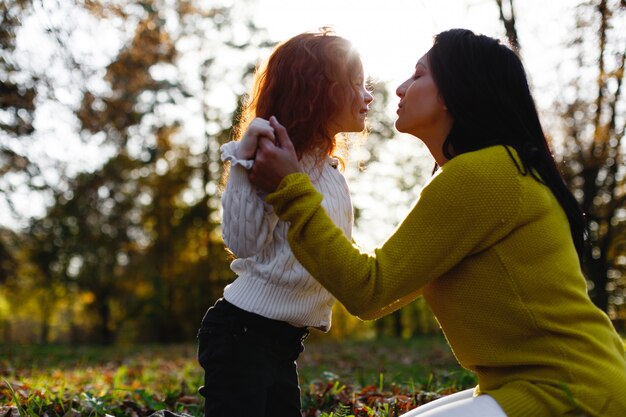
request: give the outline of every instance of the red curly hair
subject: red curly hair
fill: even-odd
[[[326,155],[334,155],[338,147],[337,139],[331,131],[332,118],[355,96],[347,94],[347,86],[357,92],[352,76],[363,68],[359,55],[348,40],[336,35],[328,28],[323,28],[316,32],[307,32],[293,37],[277,45],[267,61],[257,68],[253,88],[248,101],[244,103],[241,117],[235,131],[235,140],[240,139],[252,119],[259,117],[266,119],[273,115],[286,127],[299,157],[312,150],[317,156]]]

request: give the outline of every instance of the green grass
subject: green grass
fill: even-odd
[[[381,373],[388,383],[419,386],[425,389],[438,389],[456,384],[464,387],[475,382],[472,375],[460,368],[443,339],[438,337],[426,337],[405,340],[389,339],[370,341],[329,341],[307,344],[304,352],[298,362],[301,381],[309,381],[314,380],[324,373],[329,372],[337,375],[339,379],[350,381],[358,385],[363,386],[379,383]],[[472,381],[467,381],[468,376]]]
[[[145,416],[160,408],[202,416],[202,399],[197,392],[202,380],[202,370],[196,362],[196,345],[189,344],[176,346],[92,347],[44,346],[0,346],[0,406],[0,416],[5,414],[8,406],[16,407],[19,416],[106,416]],[[322,337],[307,342],[305,351],[298,360],[304,412],[306,416],[336,416],[345,415],[393,417],[424,402],[475,384],[474,376],[459,368],[443,340],[438,337],[407,340],[353,341],[335,341]]]
[[[367,416],[394,417],[441,396],[474,386],[476,381],[473,375],[459,367],[442,338],[434,337],[405,340],[390,339],[375,341],[327,341],[323,343],[307,344],[307,348],[299,361],[299,369],[303,399],[303,415],[312,417],[322,410],[322,417],[337,417],[341,415],[363,417]]]

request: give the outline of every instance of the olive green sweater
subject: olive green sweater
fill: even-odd
[[[365,319],[374,319],[403,306],[422,294],[435,315],[455,355],[462,366],[476,373],[479,385],[475,391],[493,396],[509,417],[576,416],[626,417],[626,367],[623,344],[606,315],[591,303],[572,240],[567,217],[550,190],[530,175],[520,173],[519,162],[513,150],[517,165],[503,146],[496,146],[458,156],[447,162],[423,189],[411,212],[388,240],[370,254],[363,253],[334,225],[320,205],[322,198],[304,174],[292,174],[283,179],[278,189],[266,198],[281,219],[290,222],[288,237],[293,252],[306,269],[354,314]]]

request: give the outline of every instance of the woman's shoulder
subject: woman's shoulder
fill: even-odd
[[[464,153],[456,156],[447,162],[443,167],[448,167],[456,165],[471,167],[479,170],[482,168],[488,168],[493,165],[500,164],[510,165],[515,167],[515,164],[520,164],[521,162],[515,149],[509,146],[503,145],[494,145],[474,151]]]
[[[497,145],[474,151],[468,152],[455,156],[443,165],[442,169],[442,173],[455,174],[460,174],[464,176],[475,176],[479,178],[483,177],[492,181],[498,178],[507,178],[511,179],[518,176],[522,164],[516,151],[511,147],[503,145]]]

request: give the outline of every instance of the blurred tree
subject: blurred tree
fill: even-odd
[[[205,95],[221,76],[214,67],[219,44],[237,50],[263,45],[262,39],[254,36],[255,27],[248,24],[243,35],[229,24],[230,9],[218,7],[206,9],[195,2],[171,3],[156,1],[137,2],[141,7],[134,36],[107,68],[105,78],[111,91],[98,95],[87,91],[78,114],[83,130],[96,134],[106,133],[107,140],[118,148],[116,169],[101,173],[108,182],[106,192],[95,186],[90,187],[92,209],[107,205],[120,210],[120,215],[110,222],[96,221],[93,226],[119,231],[116,236],[127,236],[110,246],[86,245],[96,256],[82,256],[81,283],[94,292],[94,305],[100,313],[102,341],[110,342],[112,338],[107,332],[118,327],[108,322],[114,312],[125,320],[125,326],[134,321],[133,339],[172,342],[186,339],[194,335],[204,311],[221,293],[221,289],[232,277],[219,232],[219,183],[221,175],[218,147],[229,138],[230,120],[219,107],[209,105]],[[127,206],[122,203],[128,200],[111,197],[120,194],[120,190],[129,190],[132,198]],[[135,297],[130,302],[123,302],[122,289]],[[195,125],[201,131],[191,132],[186,125]],[[104,284],[89,287],[89,280]]]
[[[15,211],[10,196],[15,187],[15,183],[7,179],[6,174],[26,173],[32,177],[34,168],[26,156],[12,145],[11,140],[23,136],[31,135],[33,128],[33,114],[35,110],[35,100],[37,93],[30,76],[20,68],[13,58],[16,47],[16,32],[19,28],[23,17],[27,13],[31,0],[8,0],[0,3],[0,198],[10,210]],[[0,235],[0,286],[7,278],[7,274],[14,269],[13,251],[11,247],[12,239],[5,239],[12,233],[3,231]]]
[[[508,0],[508,2],[504,2],[501,0],[495,0],[499,10],[499,17],[501,22],[503,23],[507,39],[513,50],[520,54],[521,50],[516,25],[516,17],[513,0]]]
[[[16,33],[31,4],[31,0],[10,0],[0,3],[0,115],[0,130],[4,135],[23,136],[33,132],[32,124],[35,107],[36,90],[33,85],[33,80],[25,73],[21,69],[15,60],[13,54],[16,48]],[[24,162],[17,153],[7,148],[5,143],[2,143],[0,173],[4,173],[8,170],[24,168]]]
[[[11,282],[14,276],[14,272],[17,268],[17,260],[14,251],[18,245],[16,241],[18,237],[13,231],[4,228],[0,228],[0,286],[3,290],[0,294],[0,336],[5,340],[10,341],[11,337],[11,322],[10,318],[11,314],[7,291],[7,289]]]
[[[573,77],[567,87],[555,102],[556,111],[561,122],[561,126],[553,126],[553,145],[559,149],[558,159],[566,181],[580,203],[589,223],[589,237],[583,261],[583,267],[589,283],[589,294],[597,306],[608,313],[616,326],[624,329],[626,313],[626,191],[624,157],[624,134],[626,101],[623,94],[624,67],[626,52],[626,40],[623,29],[626,8],[623,0],[594,0],[581,2],[577,7],[577,18],[573,38],[567,46],[568,51],[575,51]],[[513,1],[509,1],[510,18],[506,18],[502,0],[496,0],[509,42],[519,51],[520,45],[515,28]]]
[[[44,344],[50,342],[50,329],[53,314],[58,306],[55,292],[66,284],[65,266],[68,262],[67,243],[77,231],[75,222],[76,218],[63,216],[58,217],[53,214],[44,218],[33,221],[24,237],[26,245],[27,262],[31,265],[27,274],[23,269],[14,270],[15,278],[22,283],[13,294],[18,296],[12,304],[14,308],[26,306],[25,297],[29,298],[36,303],[33,326],[39,325],[39,332],[37,336],[37,341]],[[69,228],[73,233],[67,233]]]
[[[0,198],[7,208],[16,213],[12,198],[18,183],[30,183],[39,171],[16,143],[34,133],[33,123],[36,106],[37,90],[35,85],[37,77],[20,67],[16,55],[16,44],[17,32],[30,11],[31,0],[8,0],[0,3]],[[11,340],[11,331],[10,320],[18,316],[14,310],[17,300],[24,301],[21,295],[33,292],[25,291],[25,279],[20,283],[17,275],[23,238],[14,231],[2,227],[0,231],[0,285],[3,289],[1,302],[8,303],[1,315],[0,320],[6,340]],[[42,324],[39,341],[46,341],[48,337],[48,326],[47,313],[51,304],[47,295],[40,300]]]
[[[619,1],[600,0],[581,3],[578,8],[576,30],[572,32],[574,37],[568,47],[577,52],[576,61],[577,70],[575,76],[556,104],[558,110],[562,117],[564,134],[562,146],[563,154],[561,165],[567,181],[581,204],[589,222],[589,243],[585,251],[584,268],[590,284],[590,295],[598,307],[608,312],[615,323],[623,328],[626,317],[626,193],[624,154],[624,134],[626,101],[623,92],[623,86],[626,50],[626,39],[623,27],[626,9]]]
[[[46,342],[60,336],[49,327],[60,320],[70,321],[71,340],[111,343],[120,337],[127,341],[151,341],[170,342],[192,339],[204,312],[220,295],[223,288],[233,277],[220,235],[219,190],[222,166],[218,156],[219,145],[230,138],[231,115],[237,109],[237,96],[243,93],[243,81],[253,68],[249,64],[269,46],[260,30],[250,23],[250,16],[230,17],[246,8],[233,5],[219,6],[217,1],[208,6],[199,1],[177,2],[144,0],[125,3],[93,1],[79,5],[101,22],[107,20],[118,30],[123,46],[102,72],[90,67],[90,75],[75,78],[73,91],[83,97],[74,111],[83,142],[101,143],[103,165],[73,176],[62,172],[57,185],[50,189],[52,202],[45,217],[33,220],[25,232],[29,280],[25,280],[11,259],[15,252],[9,234],[1,233],[0,269],[23,284],[11,287],[3,274],[0,285],[16,294],[30,294],[38,317],[30,320],[41,325],[38,340]],[[46,29],[58,45],[86,33],[69,22],[63,29],[77,31],[60,37],[54,27]],[[78,56],[70,52],[61,58],[68,73],[83,70]],[[222,56],[242,62],[241,72],[224,73]],[[32,291],[41,289],[40,298]],[[216,99],[215,90],[223,93]]]
[[[14,231],[4,228],[0,228],[0,285],[5,284],[15,270],[17,265],[17,262],[13,253],[17,245],[16,241],[17,237]]]

